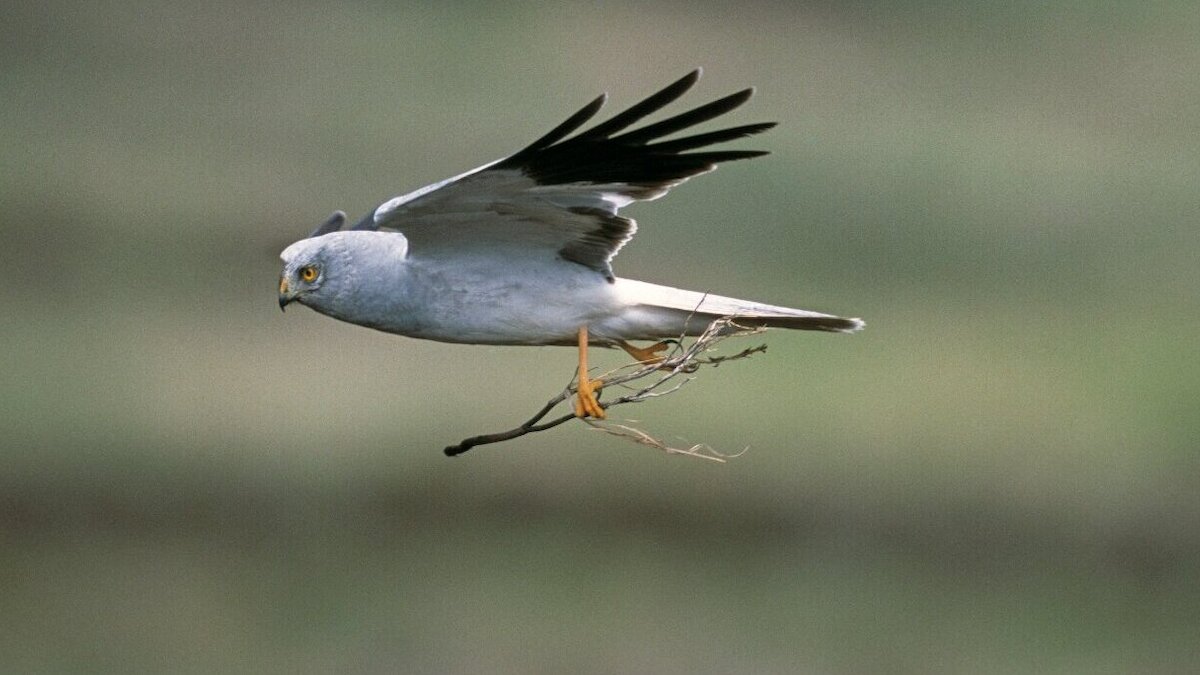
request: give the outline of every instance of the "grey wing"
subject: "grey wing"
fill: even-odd
[[[715,169],[718,163],[761,156],[767,152],[750,150],[700,150],[708,146],[756,134],[773,127],[774,123],[750,124],[668,140],[659,139],[732,111],[750,99],[754,89],[746,89],[662,121],[626,131],[628,127],[676,100],[696,83],[701,73],[699,68],[650,97],[596,126],[567,139],[601,109],[607,97],[603,94],[522,151],[476,169],[385,202],[353,229],[395,229],[408,238],[412,256],[453,256],[479,249],[512,255],[554,255],[585,266],[613,279],[611,260],[636,231],[636,222],[617,213],[632,201],[653,200],[689,178]]]

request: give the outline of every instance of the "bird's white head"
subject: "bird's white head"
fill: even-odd
[[[331,284],[331,278],[336,278],[339,273],[339,249],[327,235],[300,240],[287,247],[280,255],[283,265],[279,283],[278,299],[281,310],[294,301],[299,301],[303,304],[319,305],[324,297],[330,292],[326,290]]]
[[[364,290],[356,288],[355,279],[361,275],[365,278],[379,277],[380,266],[385,267],[405,258],[407,251],[407,242],[403,235],[394,232],[344,231],[306,238],[291,244],[281,254],[283,268],[280,276],[278,301],[281,308],[295,301],[326,314],[337,315],[336,307],[340,299],[350,301]]]

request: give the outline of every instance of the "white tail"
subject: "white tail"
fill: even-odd
[[[850,333],[860,330],[865,325],[861,319],[844,317],[674,288],[625,279],[618,279],[616,292],[629,308],[609,331],[612,336],[624,339],[656,339],[681,335],[696,335],[703,331],[712,320],[723,317],[735,317],[740,323],[749,327],[768,327]]]

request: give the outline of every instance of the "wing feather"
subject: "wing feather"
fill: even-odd
[[[733,94],[722,98],[681,114],[659,122],[621,135],[611,140],[629,145],[641,144],[702,123],[728,113],[747,102],[753,96],[754,88],[748,88]]]
[[[577,140],[593,140],[607,138],[674,102],[694,86],[702,74],[702,69],[696,69],[665,88],[606,121],[577,136]]]
[[[592,118],[603,106],[607,100],[607,94],[602,94],[562,123],[540,138],[525,148],[506,159],[505,162],[519,162],[533,155],[537,152],[558,142]]]
[[[403,232],[409,241],[411,255],[454,255],[474,249],[504,249],[508,255],[554,255],[588,267],[612,279],[611,260],[636,231],[635,221],[618,215],[619,209],[634,201],[655,199],[689,178],[715,169],[718,164],[768,154],[758,150],[698,150],[772,129],[774,123],[748,124],[655,143],[651,142],[723,115],[746,103],[754,89],[746,89],[666,119],[627,132],[627,128],[676,101],[697,82],[702,72],[698,69],[606,121],[568,137],[596,115],[607,99],[599,96],[556,127],[515,154],[385,202],[353,229],[393,229]]]

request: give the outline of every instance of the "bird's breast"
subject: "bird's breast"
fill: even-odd
[[[578,264],[554,260],[517,265],[503,261],[459,259],[448,261],[410,259],[393,279],[363,279],[346,304],[354,308],[352,322],[388,332],[418,338],[457,343],[513,345],[555,344],[572,341],[580,325],[595,322],[616,310],[616,299],[605,277]]]

